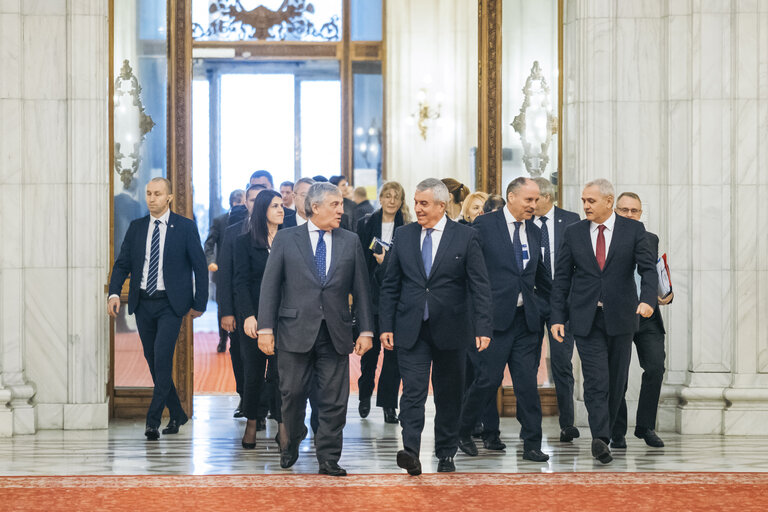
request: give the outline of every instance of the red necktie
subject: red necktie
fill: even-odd
[[[605,225],[598,225],[598,234],[596,244],[596,258],[599,266],[602,271],[605,265],[606,255],[605,256],[606,251],[605,240],[604,235]]]

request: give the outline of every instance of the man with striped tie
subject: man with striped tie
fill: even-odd
[[[199,317],[205,311],[208,294],[208,277],[205,257],[195,223],[170,211],[169,207],[172,200],[171,182],[164,178],[153,178],[146,186],[146,199],[150,215],[133,221],[129,227],[112,270],[107,308],[109,316],[116,317],[120,308],[120,294],[125,279],[130,275],[128,306],[128,314],[135,314],[138,331],[154,385],[153,396],[147,414],[145,434],[148,440],[157,440],[160,436],[159,428],[163,410],[167,405],[171,419],[162,434],[175,434],[188,419],[181,405],[172,378],[172,368],[174,349],[184,315],[189,314],[193,318]]]

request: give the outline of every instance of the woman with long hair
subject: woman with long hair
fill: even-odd
[[[361,240],[370,278],[372,302],[376,316],[374,325],[378,326],[378,306],[379,288],[384,272],[384,262],[387,246],[393,243],[395,229],[410,221],[410,212],[406,204],[403,187],[396,181],[384,183],[379,193],[380,209],[360,219],[357,226],[357,233]],[[377,406],[383,408],[385,423],[397,423],[398,419],[396,413],[400,383],[400,375],[395,351],[385,350],[382,366],[378,381]],[[381,346],[378,331],[374,336],[372,348],[361,357],[361,375],[358,381],[359,395],[359,413],[362,418],[367,417],[370,411],[372,394]]]
[[[241,354],[244,368],[243,403],[241,411],[247,420],[241,446],[246,449],[254,449],[256,442],[256,434],[259,429],[259,418],[257,414],[267,361],[267,356],[258,348],[257,337],[257,320],[261,282],[273,240],[284,219],[283,201],[280,193],[272,190],[264,190],[256,197],[253,209],[247,225],[248,229],[236,239],[234,257],[234,294],[237,322],[241,324],[247,337],[241,341]],[[272,407],[273,417],[281,424],[279,399],[277,405]]]
[[[445,184],[449,191],[450,195],[450,200],[446,207],[446,215],[452,220],[458,221],[461,214],[462,204],[471,191],[468,187],[457,180],[452,178],[443,178],[441,181]]]
[[[472,224],[477,217],[483,213],[483,207],[489,195],[487,193],[478,191],[470,194],[464,200],[461,211],[461,217],[458,222],[464,224]]]

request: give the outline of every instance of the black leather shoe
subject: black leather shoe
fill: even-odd
[[[333,461],[325,461],[319,464],[319,474],[320,474],[338,477],[343,476],[347,476],[347,473],[345,469],[340,467],[337,462]]]
[[[227,343],[227,337],[225,337],[220,339],[219,343],[217,345],[217,351],[218,353],[222,353],[226,351]]]
[[[419,476],[422,472],[422,467],[419,458],[413,454],[405,450],[400,450],[397,454],[397,466],[404,469],[412,476]]]
[[[437,468],[437,472],[455,472],[455,465],[452,457],[443,457],[439,459]]]
[[[483,440],[483,445],[485,449],[490,450],[497,451],[501,451],[506,449],[506,444],[501,441],[497,434],[496,436],[490,437]]]
[[[616,437],[611,439],[610,447],[614,449],[626,449],[627,447],[626,438],[623,436],[619,436],[621,437]]]
[[[185,416],[183,418],[174,420],[175,419],[171,419],[167,425],[162,431],[162,434],[166,435],[171,434],[177,434],[179,431],[179,427],[187,423],[189,417]]]
[[[530,449],[523,452],[522,458],[526,460],[537,462],[545,462],[549,460],[549,455],[545,454],[539,449]]]
[[[478,451],[474,441],[470,436],[460,436],[458,442],[458,448],[467,455],[473,457],[478,455]]]
[[[574,439],[580,437],[580,433],[578,429],[574,426],[568,426],[561,429],[560,436],[560,442],[570,442]]]
[[[244,417],[244,413],[242,411],[242,399],[240,399],[239,403],[233,415],[234,418],[240,418]]]
[[[365,418],[369,415],[371,407],[371,402],[370,397],[366,399],[360,399],[358,408],[359,414],[361,418]]]
[[[635,429],[635,436],[641,439],[643,439],[648,446],[659,448],[666,446],[663,441],[656,433],[654,429],[649,429],[644,432]]]
[[[258,431],[262,431],[266,429],[266,420],[263,418],[257,418],[256,421],[256,430]]]
[[[154,427],[146,426],[145,432],[144,434],[147,439],[151,441],[158,440],[160,436],[160,433],[157,427]]]
[[[479,423],[476,423],[473,429],[471,436],[475,438],[481,438],[484,430],[484,427],[482,422],[477,422]]]
[[[384,422],[390,424],[397,424],[399,421],[399,419],[394,408],[384,408],[383,410],[384,418]]]
[[[290,443],[290,446],[282,450],[281,454],[280,463],[281,468],[287,469],[294,465],[298,458],[299,454],[299,449],[298,451],[299,443]]]
[[[601,439],[593,439],[592,441],[591,450],[593,457],[599,461],[604,464],[610,463],[613,459],[611,452],[607,444]]]

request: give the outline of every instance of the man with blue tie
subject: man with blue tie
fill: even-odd
[[[471,228],[450,220],[444,215],[450,192],[440,180],[429,178],[417,185],[414,210],[418,221],[396,229],[379,300],[380,338],[383,348],[396,351],[403,385],[399,416],[402,427],[403,449],[397,453],[397,464],[413,476],[421,474],[420,449],[431,372],[435,406],[435,453],[438,459],[437,472],[455,472],[454,456],[457,450],[459,423],[464,386],[464,375],[467,349],[485,350],[490,342],[491,327],[490,308],[490,285],[477,233]]]
[[[135,314],[138,329],[144,352],[154,384],[153,397],[147,412],[145,435],[148,440],[157,440],[160,436],[159,428],[163,410],[167,405],[171,419],[162,434],[175,434],[188,419],[181,405],[172,378],[173,353],[184,315],[188,314],[193,318],[199,317],[205,310],[208,297],[208,279],[206,261],[195,222],[169,211],[172,197],[170,181],[164,178],[152,178],[146,188],[146,199],[150,215],[131,222],[113,267],[109,285],[108,314],[114,318],[119,313],[121,288],[126,278],[130,275],[128,306],[129,314]]]
[[[584,383],[584,397],[592,439],[591,451],[594,458],[607,465],[613,458],[608,445],[624,394],[627,381],[633,336],[638,328],[638,315],[647,318],[653,314],[658,282],[654,257],[647,243],[646,232],[643,223],[614,214],[614,186],[606,179],[598,179],[586,184],[582,192],[582,201],[586,219],[570,226],[565,232],[563,244],[557,256],[551,301],[551,333],[557,342],[562,342],[565,334],[565,323],[569,322],[581,360]],[[635,268],[641,277],[640,295],[636,294]]]
[[[534,213],[534,222],[541,231],[541,246],[542,262],[553,279],[556,257],[562,244],[564,232],[568,226],[581,220],[578,214],[560,208],[554,205],[555,195],[555,188],[551,181],[540,177],[534,179],[541,191]],[[560,442],[569,442],[581,436],[578,428],[574,426],[574,385],[572,361],[574,345],[573,337],[567,329],[562,344],[549,338],[551,374],[555,387],[559,416],[560,434]],[[548,332],[548,321],[541,326]],[[539,341],[543,343],[544,333],[540,334]]]
[[[521,177],[511,180],[507,188],[507,204],[501,210],[478,217],[473,225],[480,235],[483,253],[491,284],[493,323],[492,342],[487,350],[473,355],[476,371],[475,379],[467,392],[463,405],[458,447],[467,455],[476,456],[478,452],[471,435],[472,429],[486,408],[495,406],[496,393],[503,380],[505,367],[509,367],[517,401],[516,414],[521,426],[520,436],[523,441],[523,459],[535,462],[546,462],[550,457],[541,451],[542,431],[542,414],[537,385],[537,375],[541,351],[540,329],[548,310],[551,277],[544,264],[540,250],[540,231],[531,220],[539,195],[539,187],[533,180]],[[483,436],[485,448],[496,449],[501,446],[498,414],[485,413],[483,420]]]

